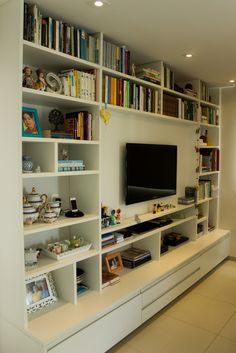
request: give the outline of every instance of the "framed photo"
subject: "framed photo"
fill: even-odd
[[[45,306],[55,302],[57,301],[57,296],[56,291],[51,273],[46,273],[48,274],[44,274],[37,276],[29,278],[31,279],[26,280],[26,300],[27,312],[30,313],[34,312],[37,310],[41,309]]]
[[[29,108],[23,107],[22,110],[22,136],[35,137],[42,137],[42,131],[40,126],[38,114],[37,110],[33,108]]]
[[[106,256],[105,258],[107,270],[109,272],[115,272],[123,269],[123,265],[121,257],[121,254],[118,252]]]

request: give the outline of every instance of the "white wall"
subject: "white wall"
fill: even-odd
[[[0,7],[0,46],[1,50],[0,57],[0,100],[5,103],[0,105],[0,117],[1,121],[0,138],[1,162],[0,185],[1,204],[0,219],[1,235],[0,258],[0,281],[1,285],[0,298],[0,314],[4,317],[8,317],[8,320],[22,327],[25,323],[25,317],[23,304],[25,300],[24,267],[24,258],[18,254],[22,254],[24,249],[22,207],[21,162],[22,158],[21,149],[21,87],[22,49],[21,45],[23,24],[22,19],[19,15],[22,10],[23,13],[23,2],[18,0],[10,0]]]
[[[219,224],[221,228],[230,229],[232,233],[231,248],[231,256],[236,256],[236,88],[229,88],[225,89],[222,89],[222,118],[221,141],[221,176],[220,199]]]
[[[112,111],[112,115],[109,123],[106,127],[102,122],[101,137],[101,154],[102,158],[101,167],[101,178],[102,188],[101,199],[102,203],[110,208],[116,208],[121,207],[123,217],[128,217],[132,216],[136,213],[144,213],[150,210],[154,202],[145,202],[134,205],[125,206],[124,201],[124,169],[125,146],[126,142],[152,143],[161,144],[170,144],[178,146],[177,173],[177,192],[179,196],[184,194],[184,186],[194,186],[195,182],[196,155],[194,149],[196,138],[196,127],[189,124],[182,124],[175,122],[165,121],[142,115],[133,113],[129,114],[120,113],[116,111]],[[162,166],[155,166],[157,170],[162,168]],[[174,200],[176,203],[176,196]]]

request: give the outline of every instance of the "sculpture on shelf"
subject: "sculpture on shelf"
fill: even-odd
[[[38,78],[36,82],[35,83],[35,89],[43,91],[47,90],[46,89],[46,84],[44,71],[42,69],[38,69],[36,72],[38,76]]]
[[[23,70],[23,75],[22,86],[28,88],[32,88],[32,90],[35,86],[35,83],[33,77],[33,72],[31,68],[27,66],[25,66]]]
[[[58,126],[63,124],[64,122],[64,116],[61,111],[57,109],[52,109],[54,110],[50,111],[49,116],[49,121],[50,123],[55,125],[54,130],[54,131],[58,131]]]
[[[107,109],[106,104],[105,107],[100,109],[100,115],[103,120],[106,126],[107,125],[108,125],[111,115],[111,112],[108,110]]]
[[[47,86],[46,90],[49,92],[58,93],[58,94],[62,94],[62,83],[59,77],[55,74],[51,72],[50,72],[46,74],[46,78],[45,78]]]

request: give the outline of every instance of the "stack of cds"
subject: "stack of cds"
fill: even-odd
[[[85,278],[85,274],[84,270],[80,269],[81,268],[76,268],[76,276],[77,290],[77,294],[78,296],[85,292],[89,289],[88,286],[84,284]]]
[[[121,253],[122,261],[124,266],[130,268],[134,268],[150,260],[151,260],[151,254],[149,250],[145,250],[132,247],[132,248],[126,250]]]

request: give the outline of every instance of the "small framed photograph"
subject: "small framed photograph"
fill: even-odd
[[[48,274],[43,274],[26,280],[26,299],[27,313],[31,313],[43,308],[43,307],[48,305],[57,301],[57,296],[55,287],[51,273],[46,273]]]
[[[106,256],[105,258],[107,270],[109,272],[115,272],[123,269],[123,265],[121,257],[121,254],[118,252]]]
[[[31,137],[42,137],[42,131],[40,126],[38,114],[37,110],[33,108],[29,108],[23,107],[22,110],[22,136]]]

